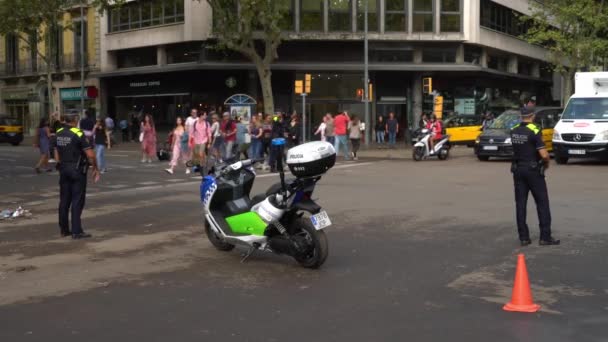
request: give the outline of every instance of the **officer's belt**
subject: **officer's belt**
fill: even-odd
[[[513,162],[516,166],[521,167],[525,167],[536,168],[541,164],[537,161],[515,161]]]

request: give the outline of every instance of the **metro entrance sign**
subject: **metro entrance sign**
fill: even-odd
[[[65,88],[60,90],[60,96],[62,101],[79,100],[82,98],[81,92],[81,88]],[[98,94],[96,87],[86,87],[85,92],[84,99],[92,99],[97,98]]]

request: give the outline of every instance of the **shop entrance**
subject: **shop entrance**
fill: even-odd
[[[129,119],[133,116],[137,116],[141,119],[146,114],[151,114],[155,123],[157,131],[169,131],[173,126],[177,116],[187,117],[188,113],[188,108],[190,108],[190,94],[177,94],[173,95],[161,95],[139,96],[115,96],[115,110],[116,120]]]

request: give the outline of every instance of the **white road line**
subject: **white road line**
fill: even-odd
[[[106,157],[129,157],[129,155],[113,154],[106,154]]]
[[[116,189],[120,189],[124,188],[129,187],[129,185],[123,184],[118,184],[114,185],[110,185],[106,186],[107,188]]]
[[[0,162],[1,161],[16,162],[18,160],[14,159],[0,158]]]
[[[169,182],[181,182],[186,180],[184,179],[169,179],[165,181]]]
[[[141,185],[145,185],[143,186],[154,185],[159,184],[159,182],[154,181],[151,181],[147,182],[141,182],[136,184]]]

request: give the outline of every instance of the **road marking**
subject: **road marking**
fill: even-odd
[[[151,185],[159,184],[159,182],[154,181],[151,181],[147,182],[141,182],[136,184],[141,185],[142,185],[146,186]]]
[[[165,181],[169,182],[181,182],[186,180],[184,179],[169,179]]]
[[[106,154],[107,157],[129,157],[129,155],[115,154]]]
[[[120,189],[124,188],[129,187],[129,185],[123,184],[118,184],[114,185],[110,185],[106,186],[107,188],[116,189]]]
[[[50,193],[40,194],[41,197],[48,198],[55,197],[59,195],[59,193],[55,193],[57,192],[53,193]]]
[[[0,158],[0,162],[1,161],[16,162],[18,160],[14,159]]]

